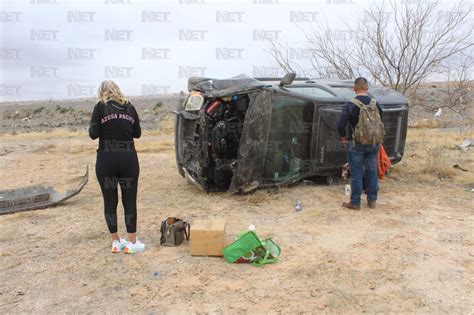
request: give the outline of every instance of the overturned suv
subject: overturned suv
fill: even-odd
[[[353,81],[326,81],[294,80],[294,74],[287,74],[278,85],[272,85],[269,79],[256,79],[243,75],[223,80],[204,78],[190,78],[188,82],[189,95],[177,112],[175,136],[175,147],[177,167],[181,175],[199,188],[205,191],[228,191],[232,193],[245,193],[260,187],[289,184],[308,178],[330,178],[337,177],[346,161],[346,154],[340,143],[336,125],[343,104],[355,96],[352,90]],[[405,98],[397,92],[380,86],[371,86],[368,93],[377,100],[383,112],[383,121],[385,129],[384,147],[392,162],[397,163],[402,159],[407,131],[407,103]]]

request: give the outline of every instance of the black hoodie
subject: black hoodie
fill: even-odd
[[[139,138],[141,135],[141,130],[140,123],[137,111],[132,104],[128,103],[121,105],[113,101],[110,101],[105,104],[102,102],[98,102],[95,106],[93,111],[89,129],[89,135],[93,140],[99,138],[99,147],[98,152],[111,145],[117,144],[126,145],[130,148],[134,148],[133,138]]]

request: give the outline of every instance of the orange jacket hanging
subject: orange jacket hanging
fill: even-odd
[[[380,146],[378,154],[378,176],[380,180],[384,179],[385,174],[386,174],[392,165],[390,160],[382,144],[380,144]]]

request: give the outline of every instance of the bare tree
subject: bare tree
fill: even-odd
[[[268,51],[271,55],[273,59],[282,70],[288,73],[291,72],[297,74],[298,77],[304,77],[309,76],[309,70],[304,69],[302,66],[295,63],[290,62],[291,58],[290,57],[289,48],[278,42],[269,41],[270,47],[272,47]]]
[[[311,52],[311,66],[316,74],[322,78],[332,77],[347,79],[362,75],[367,76],[370,80],[392,88],[404,94],[417,88],[420,83],[441,69],[443,62],[456,56],[462,52],[472,49],[474,45],[472,40],[473,24],[471,16],[473,9],[472,3],[460,2],[453,5],[449,10],[441,9],[438,1],[405,1],[401,4],[395,0],[389,2],[375,3],[355,25],[347,26],[351,36],[344,40],[337,40],[329,27],[315,26],[311,32],[304,31],[308,48]],[[282,52],[282,46],[274,43],[271,48],[273,59],[287,71],[298,67]]]
[[[445,88],[440,90],[444,95],[441,100],[442,103],[441,108],[446,108],[450,110],[464,118],[466,113],[474,108],[474,103],[471,92],[474,92],[474,81],[471,80],[471,70],[474,65],[474,60],[471,55],[467,55],[463,54],[458,60],[458,61],[446,63],[445,68],[446,80],[446,84]]]

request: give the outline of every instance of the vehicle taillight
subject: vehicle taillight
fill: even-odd
[[[221,101],[220,100],[216,100],[210,104],[206,111],[207,114],[211,114],[221,103]]]

